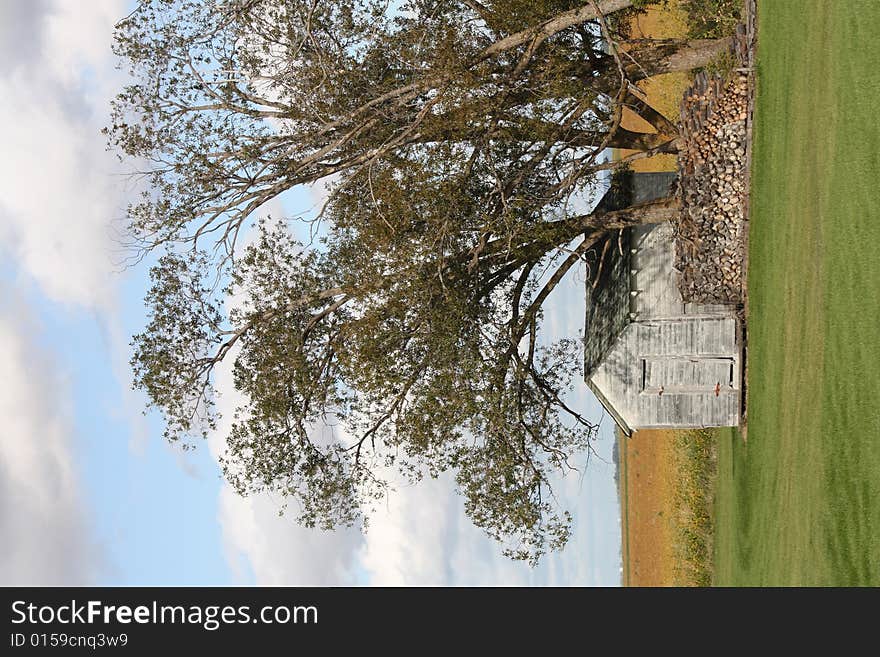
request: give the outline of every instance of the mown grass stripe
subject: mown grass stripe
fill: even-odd
[[[719,441],[719,474],[716,498],[715,583],[725,585],[880,585],[880,367],[880,203],[877,192],[880,179],[880,141],[875,104],[880,95],[880,53],[872,46],[880,24],[880,2],[759,2],[758,85],[752,179],[749,290],[749,425],[747,446],[737,439]]]

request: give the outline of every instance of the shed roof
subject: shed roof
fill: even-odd
[[[628,273],[630,262],[630,243],[631,231],[627,229],[618,234],[607,235],[596,247],[597,259],[593,267],[602,267],[597,279],[587,282],[587,294],[585,328],[585,372],[588,377],[601,362],[629,321],[629,290]]]
[[[629,276],[632,232],[629,228],[606,235],[594,248],[596,258],[593,264],[594,272],[598,269],[598,281],[593,274],[586,286],[585,349],[585,376],[589,378],[615,343],[624,328],[630,323],[629,308]],[[615,177],[613,184],[596,206],[596,211],[611,211],[650,201],[667,195],[676,175],[672,172],[635,173],[628,171]]]

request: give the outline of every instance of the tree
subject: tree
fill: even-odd
[[[164,250],[151,272],[149,325],[134,340],[134,381],[166,419],[166,437],[184,442],[217,426],[212,391],[214,369],[226,358],[234,358],[234,383],[245,399],[228,438],[223,471],[240,494],[272,490],[298,503],[300,523],[327,528],[357,523],[386,492],[389,468],[412,480],[453,470],[469,516],[514,557],[535,562],[546,550],[562,548],[570,534],[570,517],[553,499],[550,473],[570,468],[570,455],[590,450],[596,426],[562,400],[581,359],[574,338],[545,346],[540,339],[543,303],[577,262],[597,257],[592,248],[606,232],[673,217],[679,204],[673,197],[614,212],[575,212],[577,197],[597,185],[607,147],[633,148],[632,159],[679,148],[675,125],[645,102],[633,83],[647,76],[706,64],[728,41],[628,40],[621,27],[632,0],[577,2],[570,0],[409,0],[394,12],[382,1],[145,0],[117,26],[115,48],[134,80],[117,95],[107,136],[112,147],[144,163],[141,173],[148,184],[142,200],[129,208],[129,233],[142,253]],[[298,243],[283,225],[251,220],[266,203],[294,186],[328,180],[328,201],[312,221],[310,242]],[[619,126],[625,105],[643,117],[656,131],[636,134]],[[315,429],[321,422],[340,427],[332,439],[321,439]],[[257,231],[249,246],[239,247],[241,232]]]

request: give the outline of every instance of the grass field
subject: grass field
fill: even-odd
[[[752,179],[749,276],[748,439],[745,445],[734,431],[719,431],[714,583],[720,585],[880,585],[880,255],[880,129],[876,114],[880,93],[880,51],[875,44],[880,25],[880,1],[759,0],[758,85]]]

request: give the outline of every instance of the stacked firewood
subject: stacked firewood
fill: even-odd
[[[743,237],[746,149],[747,80],[744,74],[735,75],[729,82],[701,73],[682,102],[680,126],[685,148],[679,155],[679,183],[683,210],[675,225],[676,247],[675,266],[679,273],[679,287],[684,300],[703,303],[737,303],[741,301],[744,251]]]
[[[679,219],[674,222],[675,242],[675,263],[680,291],[684,300],[701,303],[739,303],[743,300],[747,185],[747,124],[750,89],[750,55],[748,26],[740,26],[731,52],[741,65],[725,77],[699,73],[681,102],[679,126],[684,147],[679,154],[678,179],[682,208]]]

